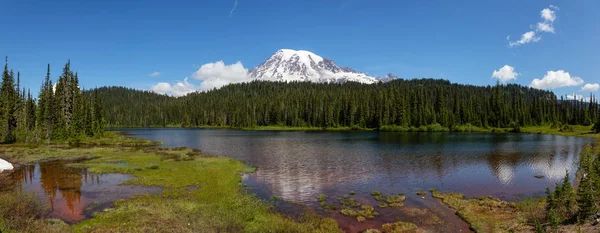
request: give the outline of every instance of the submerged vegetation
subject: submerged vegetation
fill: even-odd
[[[496,198],[486,197],[466,199],[462,193],[442,193],[434,189],[430,190],[434,198],[440,199],[443,203],[456,210],[458,215],[471,224],[471,228],[478,232],[575,232],[597,232],[600,226],[597,226],[598,218],[597,214],[600,207],[600,150],[598,146],[591,146],[587,145],[581,153],[577,180],[578,186],[573,188],[568,172],[562,182],[555,185],[554,190],[546,189],[546,197],[530,198],[513,203],[500,200]]]
[[[411,233],[416,232],[417,228],[416,224],[405,222],[394,222],[396,223],[391,223],[385,224],[382,226],[382,230],[387,233]]]
[[[600,137],[600,120],[593,124],[594,120],[600,118],[600,106],[593,95],[588,101],[570,101],[558,98],[551,92],[533,89],[511,84],[482,87],[453,84],[444,80],[402,80],[370,85],[354,83],[339,84],[256,82],[229,85],[217,90],[177,98],[124,88],[112,87],[99,88],[93,91],[81,91],[78,74],[72,71],[68,61],[56,83],[52,82],[49,67],[37,99],[20,86],[20,74],[8,69],[8,61],[4,68],[0,85],[0,140],[0,149],[2,158],[17,164],[28,164],[41,161],[62,160],[73,162],[67,166],[82,167],[95,174],[118,173],[134,176],[126,184],[163,188],[160,194],[147,194],[115,202],[114,207],[95,213],[94,217],[71,226],[59,220],[47,218],[48,207],[37,197],[4,187],[0,188],[0,232],[341,232],[336,222],[309,212],[295,219],[276,212],[271,204],[246,193],[240,174],[253,171],[251,167],[233,159],[205,154],[200,151],[183,148],[158,149],[149,147],[160,143],[130,138],[115,132],[104,132],[105,125],[120,126],[145,126],[222,127],[252,130],[376,130],[394,132],[515,132]],[[433,189],[430,194],[453,209],[478,232],[542,232],[570,229],[575,225],[581,230],[591,226],[600,207],[600,159],[598,147],[586,147],[581,155],[576,188],[568,175],[553,190],[547,189],[545,198],[533,198],[511,203],[491,197],[467,198],[458,193],[442,193]],[[370,195],[378,202],[373,206],[361,203],[346,195],[338,199],[340,205],[328,203],[326,194],[318,197],[321,209],[352,217],[358,222],[368,221],[380,215],[379,209],[404,207],[405,194],[387,196],[373,190]],[[417,232],[417,225],[405,221],[381,225],[383,232]],[[417,195],[425,198],[427,191],[418,191]],[[441,222],[435,215],[430,222]],[[5,186],[4,177],[0,177],[0,185]]]
[[[66,160],[75,161],[68,166],[86,167],[91,173],[118,173],[129,174],[136,178],[127,181],[126,185],[156,186],[164,188],[162,193],[137,196],[129,200],[120,200],[115,203],[115,207],[95,214],[93,218],[78,223],[70,227],[58,220],[47,219],[42,213],[44,207],[37,198],[10,191],[0,192],[0,231],[5,232],[35,232],[56,230],[56,232],[301,232],[340,232],[336,222],[308,213],[296,219],[289,218],[275,212],[269,204],[245,193],[241,180],[241,173],[249,172],[254,169],[233,159],[205,154],[199,151],[182,148],[160,149],[123,146],[113,146],[71,147],[64,145],[24,146],[2,146],[2,153],[11,161],[17,163],[30,163],[42,160]],[[104,139],[104,145],[119,141],[114,139]]]

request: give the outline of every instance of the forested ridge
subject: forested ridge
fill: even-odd
[[[594,96],[579,101],[567,100],[562,97],[557,97],[553,92],[526,87],[514,84],[489,86],[476,86],[451,83],[447,80],[429,79],[413,79],[374,84],[346,83],[329,83],[291,82],[291,83],[259,81],[247,83],[231,84],[216,90],[194,93],[178,98],[121,87],[104,87],[93,90],[104,100],[106,121],[109,126],[143,127],[148,126],[182,126],[186,127],[209,126],[243,128],[249,128],[257,126],[322,127],[326,128],[345,127],[389,129],[414,127],[419,128],[433,126],[451,129],[465,126],[501,128],[523,126],[550,125],[590,125],[599,118],[599,106]]]
[[[66,63],[61,74],[54,85],[52,81],[50,71],[50,64],[47,68],[47,75],[43,81],[37,98],[33,97],[30,90],[20,86],[20,73],[9,69],[7,57],[2,76],[0,95],[0,143],[9,143],[18,142],[37,143],[45,141],[61,141],[101,135],[104,130],[104,124],[102,102],[93,92],[86,95],[79,87],[79,81],[78,74],[73,72],[70,67],[70,61]]]

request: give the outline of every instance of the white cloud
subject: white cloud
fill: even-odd
[[[545,32],[555,33],[554,27],[550,24],[545,22],[540,22],[542,23],[538,23],[537,28],[538,31]]]
[[[160,72],[155,71],[152,73],[148,75],[151,77],[156,77],[160,75]]]
[[[493,75],[492,73],[492,78],[496,78],[502,82],[507,82],[511,80],[516,80],[518,75],[517,71],[516,73],[514,67],[507,65],[504,66],[498,70],[494,70]]]
[[[512,47],[529,43],[536,42],[540,41],[542,38],[540,33],[555,33],[555,29],[553,23],[557,18],[555,10],[559,10],[559,8],[551,4],[549,8],[544,8],[540,13],[542,21],[537,23],[537,26],[534,31],[529,31],[525,33],[521,36],[520,40],[513,42],[509,42],[509,46]],[[507,37],[508,41],[510,37]],[[533,29],[533,26],[530,27]]]
[[[200,86],[200,90],[205,91],[210,90],[214,88],[219,88],[228,84],[233,83],[247,82],[252,80],[248,74],[248,69],[244,68],[243,64],[238,61],[237,63],[229,65],[225,65],[223,61],[217,61],[219,62],[204,64],[191,76],[195,79],[203,81]]]
[[[232,15],[236,9],[238,5],[238,0],[235,0],[234,5],[229,14],[229,18],[231,18]]]
[[[540,36],[536,35],[536,32],[534,31],[530,31],[525,33],[521,36],[521,39],[515,42],[510,42],[509,44],[511,47],[519,45],[526,44],[532,42],[538,42],[541,38]]]
[[[552,10],[548,8],[546,8],[541,11],[541,17],[545,20],[543,21],[549,22],[553,22],[556,18],[556,16],[555,11]]]
[[[166,94],[178,97],[186,95],[190,93],[195,92],[198,90],[194,85],[188,82],[188,78],[186,77],[183,82],[176,82],[176,83],[172,85],[168,83],[164,82],[160,82],[153,86],[152,86],[151,90],[156,93],[162,94]]]
[[[573,86],[578,86],[584,83],[584,80],[579,77],[573,76],[563,70],[556,71],[547,71],[547,74],[541,79],[535,79],[531,82],[530,86],[534,88],[543,89],[549,89],[562,87]]]
[[[581,90],[583,91],[587,91],[591,92],[596,91],[599,89],[600,89],[600,84],[596,83],[597,84],[592,84],[588,83],[583,86]]]
[[[575,100],[579,101],[583,100],[585,102],[589,102],[589,98],[584,97],[584,96],[579,94],[573,93],[572,95],[568,95],[566,96],[567,100]]]

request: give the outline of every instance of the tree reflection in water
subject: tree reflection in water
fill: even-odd
[[[110,206],[114,200],[129,198],[137,194],[152,192],[157,192],[161,189],[135,186],[121,186],[121,184],[130,178],[130,176],[121,174],[110,174],[98,175],[90,173],[84,168],[69,167],[65,161],[55,161],[51,162],[45,162],[34,165],[24,166],[12,173],[11,178],[15,184],[15,188],[20,192],[36,193],[43,200],[47,203],[50,209],[50,217],[59,218],[68,223],[74,223],[88,218],[94,212]],[[91,206],[96,208],[85,209]]]

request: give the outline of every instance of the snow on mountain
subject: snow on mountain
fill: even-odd
[[[328,83],[337,83],[351,81],[371,84],[379,81],[379,80],[366,74],[358,72],[350,68],[338,66],[332,60],[321,57],[309,51],[285,49],[281,49],[274,54],[267,60],[255,68],[251,70],[249,76],[253,79],[275,81],[306,81]]]
[[[377,78],[382,82],[387,82],[395,80],[400,79],[400,78],[393,74],[392,73],[388,73],[388,74],[382,77]]]

